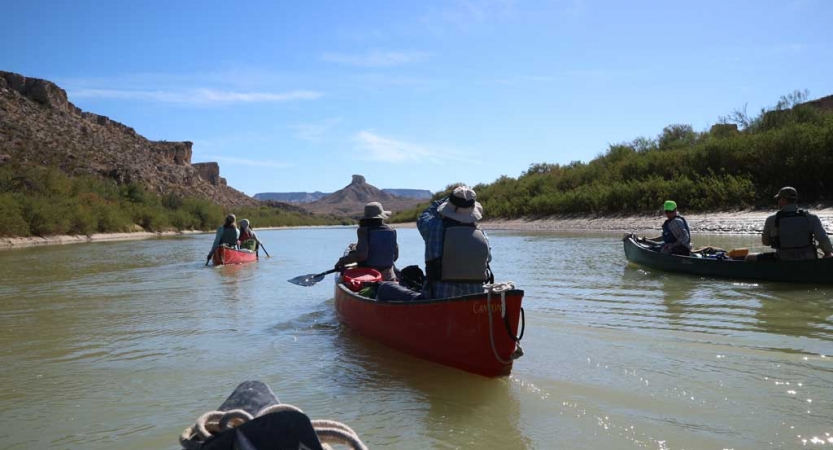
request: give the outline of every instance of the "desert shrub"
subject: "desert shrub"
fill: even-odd
[[[28,224],[23,215],[18,198],[11,194],[4,194],[0,193],[0,220],[0,236],[27,236],[30,234]]]

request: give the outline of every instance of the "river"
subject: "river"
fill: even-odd
[[[526,354],[515,363],[511,377],[488,379],[412,358],[362,338],[339,324],[334,314],[332,277],[309,288],[285,282],[294,276],[328,270],[355,236],[355,228],[260,230],[271,257],[250,265],[216,268],[203,266],[213,236],[197,235],[136,241],[91,243],[0,251],[0,422],[0,449],[178,449],[177,436],[203,412],[216,408],[239,382],[253,378],[268,383],[283,402],[301,407],[312,419],[333,419],[349,424],[372,449],[758,449],[833,448],[833,287],[743,282],[650,272],[626,263],[619,234],[491,231],[496,281],[513,281],[525,291],[526,331],[522,344]],[[415,228],[399,229],[400,266],[422,263],[422,242]],[[695,235],[695,244],[728,248],[757,245],[755,236]]]

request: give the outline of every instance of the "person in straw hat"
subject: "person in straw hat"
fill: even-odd
[[[489,241],[485,233],[478,225],[483,213],[482,205],[476,201],[476,192],[467,186],[459,186],[454,189],[450,196],[433,202],[417,219],[417,227],[425,242],[426,281],[421,292],[417,293],[392,283],[382,283],[377,291],[377,298],[391,300],[446,298],[484,292],[483,285],[492,279],[489,267],[491,256]]]
[[[775,252],[748,254],[745,259],[755,261],[762,261],[814,259],[818,257],[816,246],[816,240],[823,253],[825,258],[831,257],[833,250],[831,242],[818,217],[804,210],[799,209],[797,204],[798,198],[797,189],[787,186],[780,189],[775,198],[779,209],[777,213],[767,217],[762,234],[762,244],[774,248]]]
[[[399,255],[396,230],[384,222],[390,215],[390,211],[385,211],[380,202],[370,202],[365,205],[363,214],[357,230],[357,242],[354,249],[339,259],[335,265],[335,269],[342,269],[346,264],[356,263],[361,267],[373,268],[382,274],[382,279],[388,281],[397,281],[394,265]]]

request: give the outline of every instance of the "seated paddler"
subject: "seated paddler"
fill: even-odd
[[[354,248],[347,254],[339,259],[335,265],[335,269],[340,269],[349,264],[355,263],[360,267],[372,268],[380,272],[384,281],[396,281],[396,277],[394,265],[399,256],[396,230],[384,222],[390,215],[390,211],[385,211],[380,202],[370,202],[365,205],[364,213],[359,222],[359,227],[357,231],[357,242]]]
[[[221,245],[225,245],[232,248],[238,248],[238,242],[240,234],[236,224],[236,218],[234,214],[228,214],[225,219],[224,224],[217,229],[211,249],[207,257],[208,260],[210,260],[217,248]]]
[[[255,231],[251,227],[249,219],[242,219],[239,223],[240,227],[239,240],[239,246],[241,249],[245,249],[257,252],[260,245],[260,242]]]
[[[772,247],[775,251],[771,252],[747,255],[746,259],[750,261],[802,260],[819,258],[816,242],[823,253],[823,257],[828,258],[833,254],[833,246],[818,216],[798,207],[798,194],[795,188],[787,186],[780,189],[775,198],[779,210],[766,218],[761,237],[761,241],[763,245]]]
[[[676,201],[668,200],[663,203],[663,209],[666,219],[662,225],[662,235],[651,240],[662,242],[661,252],[669,254],[687,256],[691,254],[691,237],[689,225],[683,216],[679,214]]]
[[[404,286],[393,283],[382,283],[377,291],[377,298],[381,300],[405,300],[446,298],[483,293],[485,284],[492,281],[489,265],[491,258],[490,245],[486,234],[477,224],[482,218],[483,209],[481,204],[476,201],[476,192],[467,186],[460,186],[455,188],[450,196],[433,202],[417,219],[417,227],[425,243],[426,279],[421,292],[415,292]]]

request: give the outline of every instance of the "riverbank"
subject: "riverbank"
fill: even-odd
[[[88,236],[84,235],[61,235],[42,237],[38,236],[22,237],[0,237],[0,250],[27,247],[47,245],[57,245],[83,243],[107,241],[114,241],[137,240],[191,234],[201,234],[214,233],[214,231],[186,230],[184,231],[175,231],[153,232],[142,231],[115,233],[99,233]],[[292,228],[330,228],[338,226],[326,225],[315,225],[311,226],[285,227],[270,227],[256,228],[255,231],[259,231]]]
[[[25,237],[4,237],[0,238],[0,250],[25,247],[82,243],[108,241],[117,241],[146,239],[187,234],[206,233],[202,231],[189,231],[146,232],[102,233],[88,235],[64,235],[41,237],[37,236]]]
[[[584,231],[615,232],[644,234],[658,232],[665,219],[664,215],[615,216],[585,215],[554,216],[532,219],[490,220],[482,221],[482,227],[487,230],[552,231]],[[766,216],[773,214],[775,210],[744,210],[742,211],[684,214],[693,234],[761,234]],[[0,250],[32,246],[144,239],[178,235],[206,233],[205,231],[168,231],[158,232],[101,233],[88,236],[70,236],[28,237],[0,238]],[[829,233],[833,232],[833,208],[811,209],[811,212],[819,217],[824,227]],[[415,228],[414,223],[393,224],[397,228]],[[334,226],[303,226],[290,228],[331,228]],[[263,227],[255,230],[285,229],[289,227]]]
[[[665,215],[655,214],[653,215],[627,216],[575,215],[554,216],[537,219],[489,220],[482,222],[482,227],[487,230],[556,231],[593,231],[646,233],[659,231],[665,219]],[[682,214],[686,219],[693,234],[758,234],[762,232],[765,220],[769,215],[774,214],[775,210],[744,210],[740,211]],[[833,208],[811,209],[812,213],[818,216],[828,233],[833,232]]]

